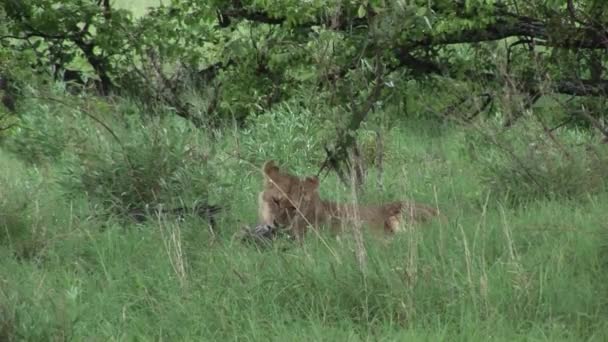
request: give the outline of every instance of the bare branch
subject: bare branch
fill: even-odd
[[[591,80],[563,80],[557,81],[554,87],[556,91],[560,93],[573,95],[578,96],[606,96],[608,93],[608,80],[602,79],[597,81]]]

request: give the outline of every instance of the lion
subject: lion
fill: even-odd
[[[322,226],[329,226],[334,235],[340,233],[344,227],[350,226],[357,221],[370,228],[372,232],[384,235],[391,235],[401,230],[404,220],[410,223],[424,222],[440,214],[437,209],[429,206],[408,201],[398,201],[386,203],[379,205],[362,205],[338,203],[321,199],[319,195],[319,179],[315,176],[300,178],[287,172],[281,171],[274,161],[270,160],[265,163],[262,169],[264,176],[264,189],[259,195],[259,216],[261,223],[274,226],[284,226],[290,229],[293,237],[300,240],[305,234],[308,226],[318,229]]]

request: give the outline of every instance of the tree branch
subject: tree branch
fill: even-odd
[[[608,39],[604,34],[594,29],[586,28],[580,28],[569,25],[565,25],[557,29],[554,27],[550,27],[542,21],[534,18],[505,14],[492,23],[483,28],[478,28],[461,30],[439,36],[428,35],[418,40],[407,43],[411,47],[423,47],[454,44],[471,43],[500,40],[511,37],[518,37],[523,36],[543,40],[546,46],[561,48],[592,49],[605,49],[608,45]]]
[[[577,96],[606,96],[608,93],[608,80],[604,79],[599,80],[595,81],[582,79],[583,80],[561,80],[557,81],[554,87],[555,91],[563,94],[567,94]]]
[[[349,183],[344,174],[348,174],[349,169],[347,160],[348,154],[348,149],[355,145],[356,141],[356,132],[380,96],[384,84],[383,80],[384,70],[378,60],[377,62],[375,76],[374,85],[364,104],[358,109],[353,108],[353,114],[347,127],[340,133],[335,146],[332,150],[325,148],[327,155],[318,173],[319,176],[325,170],[334,169],[341,179],[347,186]],[[347,163],[346,173],[342,167],[343,163]]]
[[[416,48],[466,43],[471,43],[500,40],[511,37],[527,37],[544,40],[546,45],[559,48],[596,49],[604,49],[608,47],[608,38],[603,30],[589,27],[580,27],[565,23],[558,29],[539,19],[509,13],[504,6],[495,5],[496,17],[493,23],[481,28],[464,29],[439,35],[428,33],[420,38],[406,43],[400,47],[406,51]],[[284,17],[274,17],[263,11],[245,9],[238,2],[236,7],[220,11],[219,18],[220,27],[228,27],[231,23],[230,18],[248,20],[273,25],[281,25],[288,20]],[[332,20],[340,24],[336,25],[328,19],[318,19],[297,24],[301,28],[309,28],[313,26],[323,25],[334,30],[344,30],[360,26],[367,26],[366,18],[349,18],[343,13],[340,20]]]
[[[403,47],[398,47],[393,50],[394,57],[395,56],[399,63],[388,71],[393,71],[400,67],[406,66],[410,69],[416,74],[443,74],[443,71],[440,65],[428,60],[424,60],[416,57],[411,54],[410,50]]]
[[[218,10],[218,19],[220,27],[227,27],[232,24],[232,19],[243,19],[255,22],[273,25],[281,25],[287,22],[287,17],[274,17],[263,11],[246,9],[239,3],[237,6],[229,9]],[[349,18],[345,13],[341,13],[337,16],[334,16],[330,18],[313,20],[297,24],[296,26],[302,28],[308,28],[315,26],[323,25],[331,28],[335,30],[345,30],[354,27],[359,27],[363,26],[367,27],[368,23],[366,18],[357,18],[359,17]]]

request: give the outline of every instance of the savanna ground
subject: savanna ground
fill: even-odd
[[[410,228],[388,243],[366,237],[367,266],[363,271],[355,256],[357,246],[347,234],[340,242],[323,232],[318,238],[310,233],[302,247],[281,239],[265,250],[246,245],[233,238],[240,228],[257,222],[257,196],[262,184],[260,165],[270,157],[299,175],[315,174],[324,157],[323,141],[333,133],[327,113],[285,104],[251,119],[245,127],[199,130],[172,116],[141,119],[139,108],[125,99],[109,104],[93,99],[73,99],[59,86],[49,89],[50,94],[85,108],[110,127],[112,134],[88,116],[76,115],[68,104],[43,105],[34,97],[21,106],[27,121],[19,135],[6,137],[0,155],[0,249],[0,340],[46,341],[51,340],[105,341],[110,340],[414,340],[480,340],[605,341],[608,337],[608,198],[605,181],[608,151],[604,145],[586,146],[598,138],[586,130],[566,129],[555,132],[561,142],[529,143],[544,131],[535,120],[525,121],[506,133],[487,135],[496,129],[492,118],[473,128],[411,114],[404,120],[391,120],[391,111],[438,112],[443,105],[432,90],[412,88],[417,98],[404,108],[378,113],[379,122],[369,123],[360,131],[363,156],[371,166],[376,155],[375,131],[382,132],[384,156],[382,178],[378,181],[378,170],[369,165],[365,187],[357,199],[360,203],[409,198],[438,206],[448,219]],[[160,193],[169,207],[194,202],[202,189],[208,190],[210,202],[224,206],[216,230],[211,231],[205,221],[192,214],[182,221],[160,215],[142,223],[125,220],[120,209],[140,197]],[[320,181],[322,198],[351,201],[353,190],[343,186],[333,173]],[[559,110],[553,102],[539,102],[534,110]],[[141,10],[146,1],[124,2]],[[520,172],[523,163],[532,176]]]

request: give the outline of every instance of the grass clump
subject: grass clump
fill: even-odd
[[[589,194],[596,194],[605,191],[607,185],[604,175],[608,173],[608,148],[603,145],[593,145],[591,136],[585,133],[569,132],[562,134],[547,134],[536,127],[524,127],[494,135],[486,133],[473,137],[473,160],[480,163],[480,177],[482,182],[497,199],[504,199],[515,205],[542,199],[565,199],[582,198]]]
[[[16,329],[16,318],[13,312],[9,309],[9,305],[3,294],[0,294],[0,340],[10,342],[17,340]]]
[[[215,179],[214,168],[210,162],[212,150],[205,147],[204,139],[191,130],[187,126],[160,120],[152,120],[145,123],[132,125],[128,134],[124,129],[114,136],[104,135],[92,139],[77,149],[74,158],[68,161],[64,178],[62,182],[68,194],[76,197],[85,193],[90,202],[107,213],[124,217],[132,216],[140,217],[162,207],[167,208],[195,207],[200,202],[207,203],[209,195],[209,184]]]
[[[12,129],[12,134],[7,137],[7,141],[4,147],[7,151],[11,152],[20,159],[28,163],[37,165],[59,161],[71,139],[69,127],[69,117],[66,118],[60,108],[31,102],[26,105],[26,112],[21,115],[18,122],[18,126]]]
[[[0,246],[4,246],[20,259],[32,259],[38,257],[46,247],[49,230],[55,225],[61,222],[61,214],[54,206],[55,201],[49,191],[48,187],[35,172],[26,170],[20,162],[6,155],[0,151]]]

